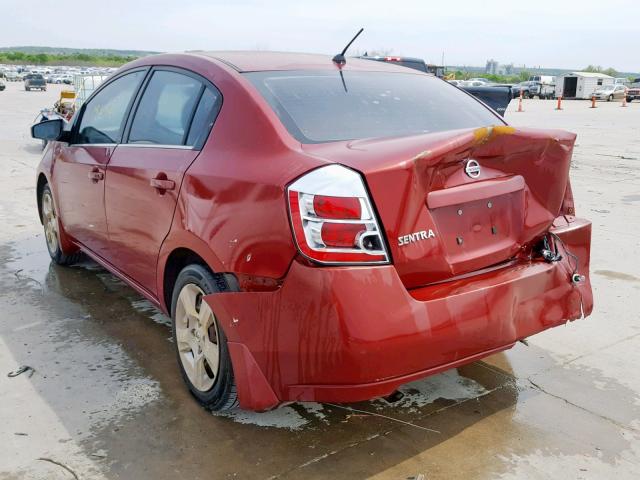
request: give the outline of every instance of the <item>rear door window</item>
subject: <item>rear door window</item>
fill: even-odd
[[[187,139],[186,144],[198,148],[202,146],[209,134],[221,105],[222,98],[219,92],[207,87],[203,93],[193,118]]]
[[[200,81],[190,76],[172,71],[157,70],[153,75],[146,87],[135,114],[130,130],[128,143],[167,145],[184,145],[188,131],[195,108],[204,87]]]
[[[129,106],[146,72],[141,70],[125,75],[108,84],[101,90],[85,105],[78,131],[77,143],[86,144],[108,143],[108,144],[120,142]]]

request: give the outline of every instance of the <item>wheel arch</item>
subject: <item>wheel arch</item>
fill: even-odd
[[[208,247],[199,245],[200,239],[189,238],[189,241],[177,242],[165,242],[161,252],[158,271],[158,299],[167,314],[171,314],[172,299],[175,282],[181,270],[189,264],[198,264],[207,268],[215,276],[218,290],[222,292],[239,291],[237,279],[234,274],[222,271],[223,267],[217,258]]]
[[[38,214],[41,224],[43,223],[42,214],[42,203],[41,199],[44,188],[44,186],[48,184],[48,179],[44,173],[40,172],[37,179],[36,198],[37,206],[38,210]]]

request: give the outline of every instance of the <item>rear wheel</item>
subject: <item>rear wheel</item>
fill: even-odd
[[[214,277],[206,267],[196,264],[185,267],[179,274],[174,287],[172,298],[172,331],[181,374],[194,397],[204,406],[215,411],[232,409],[238,406],[237,392],[226,337],[214,313],[207,303],[202,300],[204,296],[218,291]]]
[[[51,191],[48,184],[43,187],[41,198],[41,207],[42,219],[47,249],[52,260],[59,265],[70,265],[76,263],[83,258],[81,252],[67,253],[63,252],[61,245],[60,223],[57,214]]]

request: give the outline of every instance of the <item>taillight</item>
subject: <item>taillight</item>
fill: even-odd
[[[388,263],[389,259],[380,228],[367,192],[360,174],[341,165],[330,165],[313,171],[300,178],[288,187],[288,198],[294,238],[301,253],[310,259],[321,263],[334,264],[371,264]]]

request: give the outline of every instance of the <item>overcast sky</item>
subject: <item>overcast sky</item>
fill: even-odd
[[[0,46],[35,45],[66,47],[131,49],[164,51],[242,49],[283,50],[336,54],[361,25],[366,30],[353,46],[360,51],[392,50],[394,54],[420,57],[438,64],[444,51],[446,65],[484,65],[488,58],[495,58],[501,63],[531,66],[578,68],[591,64],[614,68],[620,71],[640,72],[640,1],[600,0],[565,1],[535,0],[455,0],[451,1],[387,0],[349,1],[239,0],[231,1],[209,0],[35,0],[0,0],[4,20],[0,30]]]

